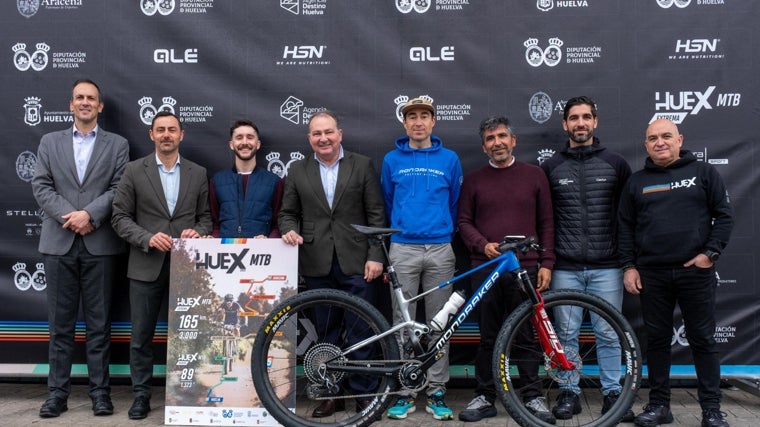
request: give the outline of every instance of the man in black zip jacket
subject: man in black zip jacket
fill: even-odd
[[[654,426],[671,422],[669,376],[671,361],[671,339],[673,328],[673,313],[676,302],[680,306],[698,380],[698,398],[703,412],[702,427],[721,427],[729,426],[720,410],[720,362],[714,338],[715,322],[716,277],[714,264],[727,244],[733,227],[733,214],[725,186],[718,172],[707,162],[698,162],[693,154],[682,149],[683,137],[673,122],[659,118],[650,124],[646,132],[645,144],[648,154],[644,169],[633,174],[622,195],[619,210],[619,250],[624,270],[624,283],[627,291],[641,297],[642,315],[648,334],[646,353],[650,386],[649,402],[634,421],[637,426]]]
[[[562,125],[568,136],[566,146],[540,165],[549,179],[554,211],[556,260],[551,289],[570,289],[590,292],[604,299],[618,309],[622,309],[623,293],[623,277],[617,253],[616,220],[620,194],[631,173],[630,167],[621,156],[603,147],[594,133],[598,125],[597,109],[593,100],[585,96],[570,98],[565,104]],[[620,377],[621,349],[617,336],[607,322],[593,322],[600,379],[600,389],[603,396],[602,414],[607,412],[617,400],[621,391]],[[578,353],[579,345],[578,340],[583,314],[568,307],[557,307],[554,311],[557,336],[572,359]],[[560,387],[561,391],[551,412],[558,419],[567,420],[582,411],[579,378],[570,376]],[[622,421],[633,421],[633,412],[629,410]]]

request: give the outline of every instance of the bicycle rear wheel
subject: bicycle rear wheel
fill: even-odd
[[[530,302],[523,303],[506,320],[496,340],[493,362],[494,375],[498,395],[511,417],[522,426],[546,426],[553,425],[539,419],[525,405],[525,400],[538,392],[549,408],[554,405],[562,384],[568,384],[573,377],[580,387],[580,413],[572,415],[570,419],[556,419],[556,426],[577,426],[600,427],[616,425],[630,408],[636,396],[641,377],[641,361],[640,348],[634,331],[622,314],[610,304],[598,297],[589,293],[569,290],[549,291],[543,294],[546,311],[552,322],[553,330],[560,330],[562,325],[557,324],[553,312],[561,308],[567,312],[579,314],[583,320],[578,349],[566,351],[566,356],[577,364],[573,371],[564,371],[551,364],[538,343],[531,319],[535,311]],[[605,366],[613,365],[619,370],[621,390],[619,398],[605,413],[601,414],[599,379],[601,365],[597,355],[601,343],[606,348],[598,356],[605,359]],[[611,332],[605,339],[597,339],[592,328],[606,326],[601,322],[606,322]],[[618,364],[616,352],[609,352],[610,343],[620,344],[620,359]],[[537,360],[539,365],[537,378],[530,367],[535,368]],[[523,366],[523,375],[519,375],[518,366]]]
[[[368,425],[379,418],[391,402],[397,387],[396,375],[367,374],[366,368],[386,366],[385,360],[399,360],[398,344],[392,334],[352,353],[344,353],[350,345],[390,329],[387,321],[376,308],[364,300],[338,290],[321,289],[303,292],[284,301],[266,317],[256,336],[252,350],[251,367],[254,386],[263,405],[275,419],[286,427]],[[359,395],[366,396],[341,399],[346,410],[336,410],[333,415],[320,418],[311,417],[313,412],[326,398]],[[370,400],[369,406],[359,412],[355,402],[359,399]],[[341,367],[353,367],[355,370],[345,370]]]

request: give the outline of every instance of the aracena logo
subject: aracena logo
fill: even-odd
[[[36,50],[31,54],[26,50],[27,46],[25,43],[16,43],[12,48],[14,55],[13,59],[15,67],[20,71],[26,71],[31,68],[35,71],[40,71],[46,68],[49,60],[48,53],[50,50],[50,46],[45,43],[39,43],[35,44]]]
[[[544,123],[549,120],[552,114],[552,105],[553,105],[551,97],[547,94],[543,92],[537,92],[530,98],[528,108],[529,106],[529,115],[534,121],[540,124]]]
[[[549,39],[549,46],[543,49],[539,46],[539,40],[535,38],[529,38],[522,44],[525,46],[526,50],[525,56],[528,63],[529,64],[534,67],[538,67],[544,64],[548,66],[553,67],[560,63],[562,58],[562,53],[561,46],[565,43],[560,39],[556,37]]]
[[[290,152],[290,160],[286,163],[280,159],[281,155],[279,152],[271,152],[264,157],[268,162],[267,166],[267,170],[277,175],[281,178],[285,178],[292,163],[296,161],[301,160],[306,156],[299,152]]]
[[[147,125],[151,125],[154,118],[158,111],[168,111],[176,115],[174,106],[178,103],[172,96],[162,97],[162,103],[158,109],[153,105],[153,101],[152,97],[143,97],[138,101],[138,105],[140,105],[139,115],[142,122]]]
[[[33,178],[36,167],[37,159],[36,154],[32,152],[27,150],[20,153],[16,160],[16,171],[17,175],[22,181],[26,182],[30,182]]]
[[[37,126],[42,120],[41,107],[42,109],[41,98],[32,96],[25,98],[25,104],[23,105],[24,111],[24,123],[30,126]]]
[[[17,0],[17,9],[20,14],[26,18],[29,18],[33,16],[38,12],[40,5],[40,0]]]
[[[171,14],[175,10],[176,4],[175,0],[140,0],[140,6],[141,10],[144,14],[148,16],[152,16],[158,13],[165,16]]]

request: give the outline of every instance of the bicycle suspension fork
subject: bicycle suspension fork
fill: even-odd
[[[528,296],[533,306],[533,315],[531,319],[535,330],[544,353],[550,361],[553,367],[565,370],[575,370],[576,364],[567,358],[562,346],[546,311],[543,298],[539,292],[535,289],[526,270],[521,268],[516,274],[518,281]]]

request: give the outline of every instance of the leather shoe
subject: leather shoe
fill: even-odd
[[[94,398],[93,399],[92,409],[95,416],[101,416],[114,414],[113,413],[114,408],[110,396],[106,395],[102,395]]]
[[[51,418],[60,416],[61,413],[68,410],[67,403],[66,399],[58,397],[49,397],[43,404],[39,412],[39,416],[43,418]]]
[[[133,420],[142,419],[146,418],[150,410],[149,398],[144,396],[139,396],[135,398],[133,403],[128,412],[128,417]]]
[[[578,395],[571,391],[562,391],[557,398],[557,403],[552,410],[552,413],[556,419],[565,420],[570,419],[575,415],[581,413],[582,409]]]
[[[312,418],[320,418],[332,416],[335,412],[344,411],[345,409],[345,401],[342,399],[327,399],[329,400],[324,400],[322,404],[315,408],[312,414]]]

